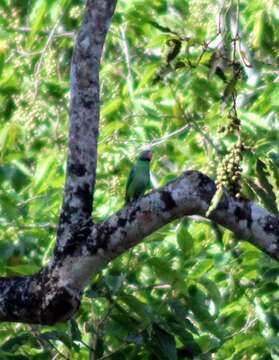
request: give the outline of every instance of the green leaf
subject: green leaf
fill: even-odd
[[[11,271],[20,275],[31,275],[37,273],[40,269],[40,267],[34,264],[20,264],[22,265],[9,266],[5,266],[6,269]]]
[[[33,44],[36,39],[36,35],[38,34],[39,30],[41,30],[44,24],[44,22],[46,15],[50,12],[51,8],[55,3],[55,0],[37,0],[30,15],[31,25],[32,30],[31,31],[29,38],[29,42],[28,44],[31,48]]]
[[[220,313],[221,316],[229,316],[235,313],[236,314],[240,312],[243,308],[243,304],[239,301],[236,301],[232,302],[223,307]]]
[[[148,260],[148,264],[151,265],[155,272],[158,277],[165,281],[170,282],[181,280],[181,277],[179,273],[171,268],[166,260],[160,258],[156,258],[154,257],[149,259]]]
[[[186,296],[186,300],[189,307],[192,311],[202,327],[209,331],[221,340],[226,334],[225,329],[221,330],[219,326],[215,323],[214,318],[209,311],[208,300],[203,291],[198,287],[192,284],[188,289],[188,295]]]
[[[65,332],[53,330],[54,331],[50,331],[42,333],[40,335],[43,339],[55,341],[59,341],[63,343],[64,345],[70,349],[72,348],[73,344],[73,343],[70,337]]]
[[[122,104],[122,99],[118,97],[105,104],[106,105],[102,107],[101,113],[102,117],[106,117],[116,112]]]
[[[220,292],[218,287],[215,282],[205,277],[203,277],[199,279],[199,282],[204,286],[207,291],[209,296],[215,303],[215,304],[220,305],[222,301],[221,293]]]
[[[122,338],[122,336],[127,336],[128,334],[136,331],[140,323],[134,316],[132,317],[130,313],[122,308],[117,303],[118,310],[120,310],[121,311],[116,311],[116,310],[111,314],[111,318],[116,323],[112,324],[115,326],[112,328],[113,335]]]
[[[20,355],[12,354],[5,352],[0,351],[0,356],[2,360],[30,360],[30,356]]]
[[[259,159],[257,159],[256,166],[256,170],[258,177],[258,179],[262,187],[273,200],[275,208],[276,206],[276,197],[274,193],[272,184],[270,183],[269,178],[270,174],[268,173],[268,169],[265,163]]]
[[[17,198],[12,193],[9,197],[9,194],[1,193],[0,199],[0,203],[2,212],[8,220],[13,221],[19,216],[19,214],[17,206]]]
[[[56,237],[51,237],[46,249],[43,256],[42,260],[42,264],[43,266],[47,264],[48,261],[51,256],[51,255],[56,243]]]
[[[1,40],[0,43],[0,77],[1,77],[3,72],[5,61],[5,55],[2,51],[1,53]]]
[[[3,154],[5,151],[7,141],[9,132],[9,124],[6,124],[2,129],[0,132],[0,150],[1,156],[2,158]]]
[[[188,257],[192,251],[194,246],[194,240],[191,235],[186,228],[186,227],[182,222],[179,227],[177,233],[177,241],[179,246],[185,257]]]
[[[10,94],[18,92],[18,91],[20,87],[18,83],[18,80],[14,73],[6,75],[6,70],[5,72],[5,76],[2,76],[2,78],[0,81],[0,94],[10,95]]]
[[[141,89],[145,87],[154,77],[158,69],[158,65],[157,64],[155,65],[153,64],[145,68],[145,72],[142,74],[140,83],[139,84],[138,88]]]
[[[95,359],[98,359],[102,357],[104,353],[105,349],[105,344],[104,340],[100,337],[98,336],[96,340],[94,355],[95,355]]]
[[[72,319],[69,321],[70,327],[70,333],[73,341],[81,341],[82,339],[82,335],[77,323],[74,319]]]
[[[121,275],[107,275],[105,278],[105,280],[107,284],[111,289],[114,293],[117,293],[121,288],[125,279],[125,275],[123,274],[119,274]]]
[[[251,180],[247,179],[245,181],[258,197],[261,201],[266,209],[270,211],[275,214],[278,214],[277,205],[275,201],[274,202],[274,198],[259,186]]]
[[[7,352],[15,352],[22,346],[29,342],[27,341],[34,340],[34,337],[29,333],[21,333],[23,334],[16,335],[9,339],[1,345],[1,350]]]
[[[270,18],[269,14],[265,11],[262,11],[257,14],[255,18],[254,33],[253,47],[256,49],[261,48],[267,51],[272,53],[273,42],[274,38],[274,33],[273,28],[270,22]]]
[[[212,199],[209,207],[206,213],[206,217],[210,217],[211,213],[215,210],[216,210],[222,197],[224,193],[224,189],[222,185],[219,189],[217,189]]]
[[[33,185],[34,186],[34,190],[37,194],[45,190],[48,186],[48,181],[55,175],[57,163],[57,155],[53,154],[49,154],[49,155],[42,158],[41,158],[36,167]]]
[[[177,322],[168,322],[168,325],[174,334],[175,334],[188,350],[191,354],[193,356],[198,356],[202,351],[200,347],[196,341],[191,333],[185,329],[185,326]]]
[[[270,181],[272,185],[274,193],[275,193],[277,209],[279,209],[279,168],[275,161],[272,157],[272,154],[269,159],[268,166],[269,171],[270,175]]]
[[[0,153],[2,158],[9,150],[14,150],[15,147],[16,149],[16,145],[21,133],[21,127],[17,124],[15,122],[11,122],[6,124],[3,128],[0,133]]]
[[[139,315],[139,317],[143,320],[150,320],[150,314],[149,314],[147,305],[137,299],[135,296],[127,294],[121,294],[119,297],[119,299],[123,301],[129,306],[130,310],[135,312],[135,313]]]
[[[152,331],[151,336],[152,336],[150,345],[152,350],[153,355],[158,359],[165,360],[176,360],[177,358],[176,348],[175,341],[174,337],[159,325],[158,325],[154,323],[152,327]]]
[[[267,341],[264,337],[257,334],[250,334],[245,333],[241,334],[238,334],[235,336],[230,340],[224,343],[224,345],[218,350],[216,358],[218,360],[223,360],[224,358],[228,359],[228,355],[233,355],[235,356],[239,354],[243,351],[247,352],[249,349],[254,348],[260,349],[265,347]]]
[[[191,277],[194,278],[198,278],[202,276],[208,272],[214,265],[214,261],[211,259],[205,259],[198,262],[197,263],[194,267],[190,273]]]
[[[11,179],[12,186],[14,187],[15,191],[19,192],[21,190],[29,183],[29,178],[31,174],[24,166],[24,165],[16,161],[14,161],[11,167],[12,168]]]

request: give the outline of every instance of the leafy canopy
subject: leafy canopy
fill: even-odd
[[[152,168],[155,186],[160,186],[190,168],[202,171],[238,193],[260,203],[269,210],[278,214],[279,197],[278,112],[279,106],[278,69],[279,21],[276,1],[258,0],[225,1],[223,9],[213,0],[178,0],[130,1],[120,0],[106,44],[102,65],[101,80],[102,104],[98,167],[94,214],[96,220],[105,219],[123,204],[126,180],[131,167],[140,150],[148,144],[155,144]],[[156,232],[144,242],[114,261],[100,274],[95,276],[86,292],[81,308],[75,319],[51,328],[22,325],[2,324],[0,334],[0,357],[4,359],[51,359],[58,353],[58,358],[77,359],[148,359],[210,359],[213,354],[215,359],[277,359],[279,354],[278,334],[279,328],[278,287],[279,265],[248,243],[237,243],[231,233],[205,220],[195,218],[178,221]],[[69,69],[75,34],[81,24],[84,2],[80,0],[0,0],[0,275],[19,275],[33,273],[50,258],[55,239],[55,231],[63,194],[68,129]],[[240,151],[235,155],[232,150],[240,139]]]

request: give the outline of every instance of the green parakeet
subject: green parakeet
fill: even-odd
[[[136,163],[132,169],[129,175],[126,187],[126,193],[125,200],[126,204],[132,201],[137,199],[143,195],[150,185],[150,163],[152,156],[151,150],[146,150],[141,152],[139,157]]]

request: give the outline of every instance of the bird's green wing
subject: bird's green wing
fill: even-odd
[[[128,191],[129,187],[131,184],[134,178],[135,178],[136,172],[135,165],[130,172],[128,178],[126,186],[126,189],[125,200],[127,204],[128,198]]]

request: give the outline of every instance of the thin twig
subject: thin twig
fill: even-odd
[[[239,32],[240,24],[239,26],[240,10],[240,5],[239,0],[237,0],[237,4],[236,19],[236,28],[235,35],[232,41],[233,41],[233,63],[237,62],[236,61],[236,48],[238,42],[239,44],[240,38]]]
[[[120,31],[123,48],[123,50],[126,62],[128,74],[127,75],[127,79],[128,87],[131,98],[133,98],[134,94],[133,84],[134,84],[132,73],[132,69],[131,65],[130,56],[127,38],[126,35],[126,24],[125,26],[121,26]]]
[[[253,68],[252,64],[249,61],[246,56],[244,52],[241,48],[241,39],[239,39],[238,44],[238,46],[239,54],[245,66],[249,68]]]
[[[36,64],[34,76],[35,78],[35,82],[34,99],[37,97],[40,80],[39,79],[39,74],[44,61],[44,58],[46,53],[50,47],[53,41],[57,27],[59,26],[60,20],[59,18],[55,24],[52,29],[50,33],[46,43],[42,51],[41,57],[40,58],[37,64]]]
[[[206,42],[204,42],[201,54],[200,54],[195,66],[196,68],[199,65],[204,55],[209,48],[210,44],[215,41],[220,34],[221,34],[220,30],[218,30],[218,31],[211,40],[210,40]],[[216,47],[217,47],[220,45],[218,44]]]
[[[24,230],[29,229],[34,229],[39,228],[43,229],[56,230],[57,226],[54,224],[47,223],[43,224],[19,224],[11,222],[10,223],[6,222],[2,223],[1,221],[0,223],[0,228],[1,226],[6,227],[11,227],[20,229]]]
[[[140,287],[133,284],[129,284],[131,285],[127,285],[127,286],[135,291],[141,291],[148,290],[159,289],[159,290],[163,289],[163,290],[171,288],[171,285],[169,284],[162,284],[148,285]]]
[[[160,138],[152,141],[150,144],[151,147],[154,147],[159,145],[173,137],[182,133],[186,131],[187,130],[189,130],[191,126],[188,124],[187,124],[182,127],[168,134],[167,134]]]
[[[14,28],[8,28],[4,30],[7,32],[16,32],[26,34],[30,33],[32,30],[32,28],[24,26],[20,27]],[[76,34],[75,32],[59,31],[54,36],[55,38],[62,37],[67,37],[74,38]],[[38,32],[39,37],[40,36],[49,36],[51,32],[42,30]]]
[[[179,108],[183,118],[185,122],[189,124],[189,126],[196,130],[211,146],[215,151],[217,156],[219,157],[219,150],[212,140],[209,135],[202,130],[199,126],[197,126],[193,120],[189,118],[188,114],[185,112],[179,100],[175,95],[176,93],[172,87],[171,86],[173,94],[173,95],[176,102]]]

